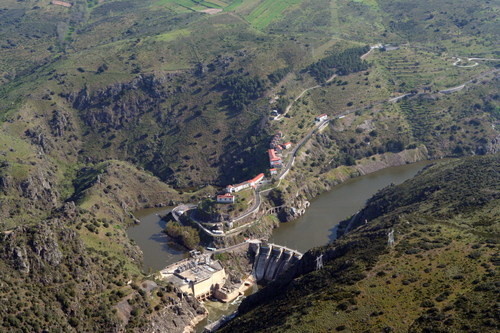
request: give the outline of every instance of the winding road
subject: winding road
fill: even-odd
[[[234,218],[232,221],[232,222],[236,222],[245,218],[249,216],[259,209],[261,204],[261,201],[260,192],[256,190],[258,189],[254,189],[254,198],[255,198],[253,206],[246,212],[238,217]]]
[[[274,187],[260,191],[257,186],[254,190],[254,196],[255,200],[253,206],[243,214],[233,219],[232,222],[237,222],[244,219],[259,210],[262,202],[261,194],[268,192],[280,185],[281,181],[287,174],[290,170],[300,149],[314,134],[317,130],[330,121],[330,118],[318,123],[298,142],[289,155],[289,159],[278,175],[279,182]],[[244,224],[230,230],[224,234],[217,234],[208,229],[201,223],[194,218],[190,212],[189,218],[201,228],[204,232],[213,237],[224,237],[236,234],[254,224],[260,221],[256,220]],[[426,92],[420,92],[416,93],[408,93],[372,104],[366,107],[349,110],[337,115],[339,119],[347,115],[363,109],[365,109],[388,102],[394,103],[408,96],[416,96],[424,94]],[[459,91],[475,81],[489,74],[500,72],[500,69],[492,69],[478,75],[458,86],[439,91],[438,93],[447,94]],[[309,91],[319,88],[332,81],[337,76],[333,74],[325,83],[316,85],[305,89],[288,105],[283,115],[289,112],[293,105]],[[172,211],[174,218],[179,221],[178,216],[187,211],[196,208],[196,205],[182,205],[174,208]],[[480,58],[468,58],[468,61],[499,61],[500,59]],[[477,62],[473,65],[463,66],[458,65],[462,60],[458,58],[452,65],[460,67],[470,67],[477,66]],[[370,47],[370,51],[361,56],[364,60],[378,45]],[[178,211],[182,211],[179,215]]]
[[[329,79],[324,82],[326,83],[316,85],[305,89],[287,106],[283,115],[287,114],[293,105],[309,91],[314,89],[319,88],[330,82],[337,77],[336,73],[329,78]]]
[[[467,61],[471,62],[473,61],[474,63],[470,65],[459,65],[459,63],[463,61],[461,58],[457,57],[456,59],[458,59],[453,63],[453,67],[454,66],[462,68],[470,68],[478,66],[480,64],[476,61],[500,61],[500,59],[490,58],[467,58]]]

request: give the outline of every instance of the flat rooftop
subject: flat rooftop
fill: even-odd
[[[217,262],[215,262],[210,265],[205,264],[201,264],[197,265],[178,274],[179,275],[186,279],[197,282],[203,281],[210,278],[214,273],[222,269],[221,265]]]
[[[165,269],[161,271],[164,278],[168,281],[178,286],[180,286],[188,283],[187,280],[196,282],[200,282],[210,278],[213,274],[223,269],[223,268],[219,261],[210,261],[210,264],[205,263],[207,262],[201,261],[197,262],[197,260],[192,259],[190,260],[184,260],[176,264],[172,265]]]

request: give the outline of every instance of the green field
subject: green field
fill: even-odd
[[[205,1],[183,0],[160,0],[156,2],[155,1],[154,6],[163,6],[172,10],[176,12],[191,11],[199,11],[211,8],[216,8],[216,9],[225,7],[225,3],[218,1],[211,2],[209,1]]]
[[[7,331],[40,332],[44,330],[66,332],[148,331],[148,320],[157,315],[182,331],[176,304],[182,303],[183,313],[202,313],[177,297],[172,288],[157,281],[164,296],[144,291],[138,285],[150,276],[141,271],[141,250],[129,241],[124,231],[132,221],[131,210],[196,201],[212,196],[227,184],[244,181],[269,168],[267,151],[271,137],[280,129],[295,144],[314,128],[314,116],[326,112],[333,121],[301,147],[295,164],[279,188],[287,205],[296,206],[364,170],[387,162],[487,154],[497,150],[499,108],[498,79],[493,72],[499,63],[491,60],[470,68],[453,67],[453,57],[498,57],[499,1],[482,2],[438,0],[97,0],[71,1],[71,8],[51,4],[50,0],[31,1],[3,0],[0,10],[0,248],[0,268],[2,272],[0,326]],[[419,245],[409,241],[406,248],[379,254],[384,261],[370,266],[378,272],[366,271],[367,279],[348,286],[362,292],[338,306],[324,298],[343,299],[346,294],[334,287],[319,295],[306,294],[295,304],[261,315],[294,313],[278,329],[302,328],[306,331],[349,331],[344,322],[352,319],[354,328],[364,325],[354,316],[372,321],[379,331],[391,331],[378,320],[385,317],[371,308],[381,308],[390,322],[399,320],[396,303],[384,299],[384,290],[402,303],[415,298],[419,303],[405,308],[413,319],[432,292],[417,293],[404,283],[415,275],[446,287],[440,281],[468,264],[469,243],[480,241],[447,225],[441,231],[454,242],[448,247],[423,254],[411,268],[401,252]],[[442,242],[433,218],[413,215],[414,210],[407,212],[416,220],[401,225],[428,236],[422,247]],[[489,192],[469,190],[478,184],[470,179],[480,173],[462,173],[466,187],[453,183],[453,194],[469,191],[467,207],[486,201]],[[276,216],[259,218],[242,237],[266,237],[279,223]],[[398,50],[373,51],[363,64],[356,50],[378,43],[398,45]],[[472,219],[464,213],[449,223],[476,230],[484,229],[485,222]],[[232,217],[246,210],[254,195],[246,190],[232,208]],[[444,95],[439,90],[459,85],[484,72],[490,72],[457,93]],[[271,109],[283,110],[296,99],[289,112],[278,120],[270,120]],[[395,267],[405,274],[382,282],[382,272]],[[384,100],[414,90],[419,94],[392,104]],[[435,188],[433,182],[423,189],[423,197],[451,185],[448,181]],[[489,270],[483,266],[463,280],[484,279]],[[325,280],[317,280],[320,271],[311,280],[329,284],[339,276],[333,267]],[[451,266],[438,272],[428,253]],[[373,258],[371,251],[338,263],[343,266],[359,257]],[[372,244],[374,232],[357,244]],[[431,264],[434,277],[423,271]],[[340,75],[330,82],[324,81],[334,73]],[[490,256],[492,242],[482,252]],[[330,320],[338,322],[337,327],[326,327]],[[316,325],[314,318],[327,319]],[[317,304],[318,311],[307,313]],[[453,288],[456,295],[464,288]],[[481,217],[491,216],[485,209]],[[396,330],[405,326],[399,321]]]
[[[283,12],[288,9],[292,9],[294,5],[300,4],[303,0],[263,0],[246,18],[252,25],[259,29],[263,29],[273,22],[284,17]]]

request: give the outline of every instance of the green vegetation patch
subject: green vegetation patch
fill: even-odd
[[[190,249],[194,249],[198,247],[200,243],[200,237],[198,232],[195,228],[187,226],[183,226],[176,222],[172,221],[167,224],[165,231],[169,236],[177,240],[181,244]]]
[[[246,18],[252,25],[259,29],[266,28],[268,25],[277,20],[283,18],[283,12],[290,9],[295,5],[301,4],[302,0],[262,0],[258,6],[254,9],[252,11]]]
[[[450,161],[429,167],[414,178],[398,186],[389,186],[375,195],[355,218],[359,226],[328,245],[308,251],[290,273],[296,277],[285,276],[245,300],[239,309],[242,314],[223,328],[222,332],[240,331],[245,332],[316,332],[341,331],[362,332],[366,330],[419,332],[440,330],[451,331],[479,326],[483,332],[493,332],[495,313],[490,309],[497,300],[493,285],[497,273],[494,266],[498,258],[498,228],[492,228],[494,223],[479,225],[472,221],[497,221],[500,213],[498,203],[500,199],[498,172],[500,155],[489,156]],[[388,233],[394,229],[395,246],[388,245]],[[323,255],[323,268],[316,270],[316,257]],[[473,174],[465,170],[475,170]]]
[[[362,71],[368,69],[368,64],[359,57],[369,50],[369,46],[365,46],[363,47],[357,47],[348,49],[339,53],[334,53],[329,55],[315,63],[308,66],[305,70],[319,82],[324,82],[334,74],[343,75],[347,75],[351,73]]]

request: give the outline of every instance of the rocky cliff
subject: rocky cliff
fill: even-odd
[[[152,332],[166,329],[172,332],[181,332],[204,314],[204,310],[196,300],[187,298],[171,287],[160,282],[145,283],[146,287],[141,287],[145,277],[141,271],[142,253],[127,237],[125,229],[132,220],[131,212],[142,207],[168,204],[179,200],[180,195],[156,178],[124,162],[110,161],[93,167],[80,170],[75,177],[73,200],[62,204],[58,196],[43,210],[48,216],[38,224],[27,221],[17,227],[2,231],[0,235],[0,264],[3,274],[3,283],[0,287],[2,297],[9,300],[1,310],[2,326],[14,330],[108,331],[139,330],[145,332]],[[32,177],[32,181],[19,188],[33,204],[39,204],[50,197],[44,191],[50,191],[52,187],[43,181]],[[14,190],[15,181],[4,177],[4,191]]]

